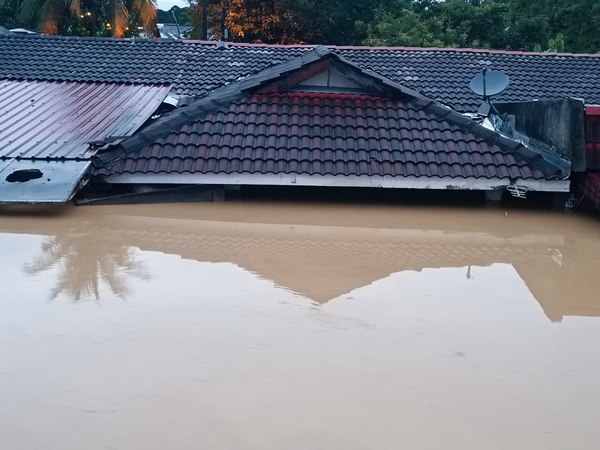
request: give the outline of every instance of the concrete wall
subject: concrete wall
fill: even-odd
[[[554,147],[558,154],[572,161],[572,172],[584,172],[586,168],[585,123],[585,106],[582,101],[574,99],[561,99],[563,100],[504,103],[493,103],[501,114],[506,113],[515,116],[515,126],[517,131]]]

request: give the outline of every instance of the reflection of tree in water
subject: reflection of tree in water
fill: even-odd
[[[140,280],[148,280],[149,276],[142,262],[138,261],[133,248],[123,245],[114,244],[105,240],[100,233],[84,232],[58,236],[50,236],[44,239],[41,246],[41,254],[30,263],[25,265],[24,269],[26,274],[34,276],[56,267],[59,271],[58,282],[49,295],[51,299],[56,299],[59,294],[63,293],[71,297],[75,302],[84,298],[94,296],[96,300],[100,299],[99,287],[103,283],[107,284],[115,296],[124,299],[130,292],[127,282],[127,277],[133,277]]]

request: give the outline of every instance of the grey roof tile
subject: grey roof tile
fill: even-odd
[[[321,46],[314,57],[309,55],[310,46],[268,46],[222,45],[185,41],[172,41],[93,39],[40,36],[0,36],[0,78],[14,79],[149,83],[171,83],[175,94],[200,96],[218,87],[303,54],[308,58],[319,57],[326,50]],[[588,104],[600,104],[600,55],[565,55],[537,53],[501,52],[478,50],[339,47],[333,51],[364,69],[373,71],[374,76],[389,79],[420,92],[460,111],[475,111],[480,101],[468,88],[469,80],[484,67],[505,72],[511,79],[510,87],[497,98],[503,101],[520,101],[572,97],[581,98]]]

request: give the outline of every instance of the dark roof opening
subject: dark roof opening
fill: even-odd
[[[18,170],[13,172],[6,177],[6,181],[11,183],[18,182],[22,183],[41,178],[43,177],[43,173],[38,169],[24,169]]]

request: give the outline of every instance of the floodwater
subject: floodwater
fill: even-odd
[[[24,209],[1,209],[0,214],[0,443],[1,449],[32,450],[326,449],[330,450],[381,449],[533,450],[600,449],[600,218],[541,211],[377,205],[234,203],[63,208],[33,214]]]

